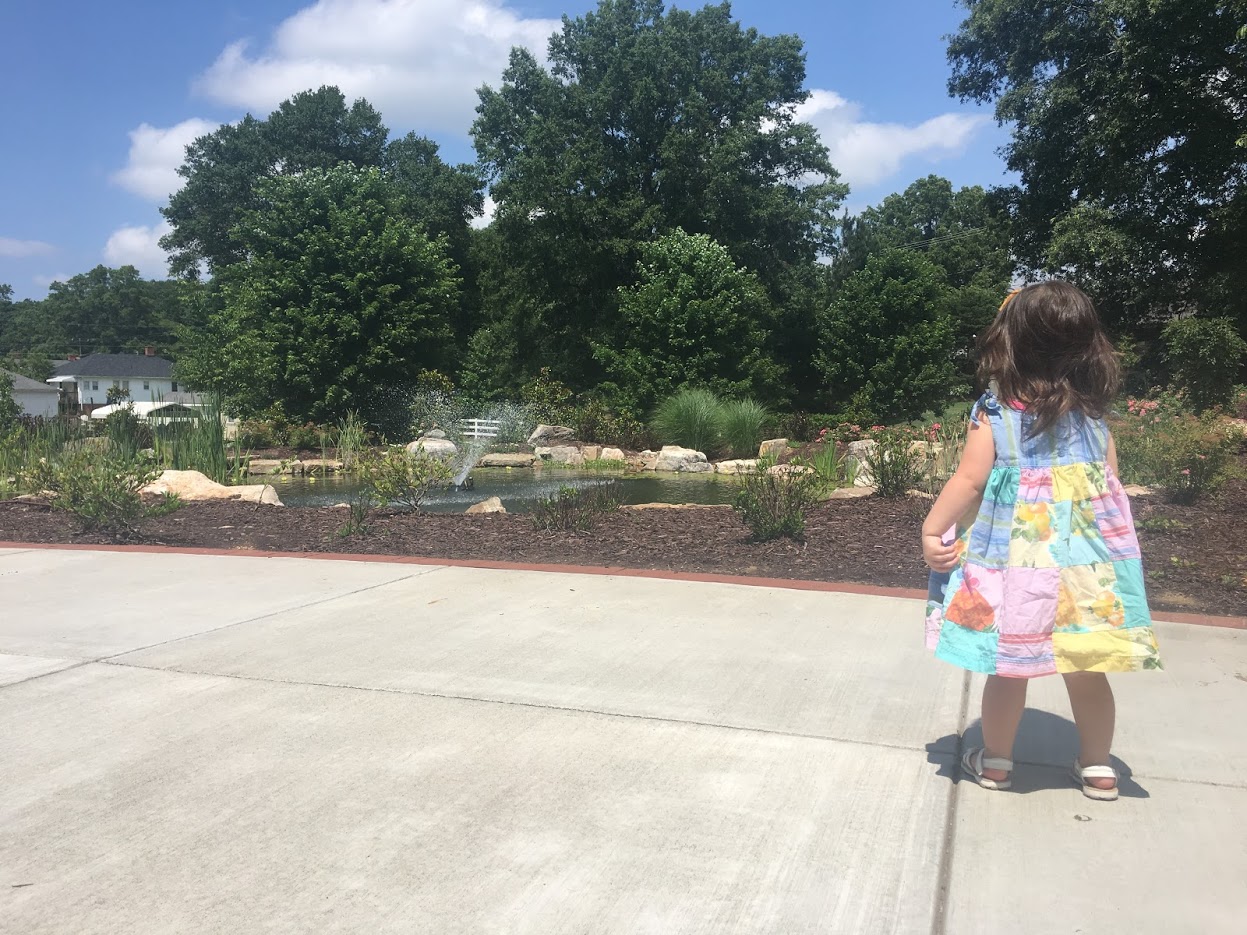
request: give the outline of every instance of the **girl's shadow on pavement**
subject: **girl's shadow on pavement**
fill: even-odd
[[[1076,726],[1069,719],[1044,711],[1029,708],[1024,711],[1014,751],[1015,766],[1012,791],[1023,794],[1048,789],[1074,787],[1070,769],[1079,748]],[[969,778],[962,773],[960,758],[965,750],[982,745],[981,723],[977,720],[968,726],[962,736],[948,735],[927,745],[928,762],[938,766],[936,774],[955,783]],[[1149,792],[1136,782],[1129,766],[1114,755],[1112,765],[1118,771],[1120,796],[1126,798],[1150,798]],[[955,750],[956,754],[950,759],[949,750]]]

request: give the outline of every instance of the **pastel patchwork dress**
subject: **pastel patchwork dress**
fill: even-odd
[[[995,442],[995,461],[974,522],[949,531],[946,543],[955,539],[962,554],[952,572],[931,575],[927,609],[926,642],[939,658],[975,672],[1022,678],[1079,671],[1113,672],[1162,668],[1146,599],[1140,553],[1127,496],[1106,460],[1109,432],[1106,423],[1073,412],[1040,436],[1026,437],[1032,416],[985,394],[976,405],[972,418],[986,414]]]

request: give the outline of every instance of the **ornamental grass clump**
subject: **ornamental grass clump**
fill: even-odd
[[[672,444],[703,452],[712,452],[718,449],[723,433],[723,410],[719,399],[710,391],[702,389],[685,389],[670,397],[659,406],[653,421],[653,430],[661,444]]]

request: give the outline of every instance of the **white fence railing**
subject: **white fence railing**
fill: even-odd
[[[484,439],[490,439],[497,438],[501,431],[503,423],[499,420],[471,419],[463,421],[463,434],[465,438]]]

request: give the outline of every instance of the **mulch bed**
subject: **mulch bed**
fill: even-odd
[[[920,499],[893,501],[875,498],[826,502],[809,513],[805,542],[752,543],[744,526],[729,508],[626,510],[602,518],[590,533],[539,533],[526,515],[418,515],[379,512],[370,519],[367,533],[344,538],[337,533],[347,518],[344,510],[265,507],[235,502],[188,503],[172,515],[145,520],[138,541],[147,545],[276,551],[400,555],[710,573],[924,588],[927,575],[918,546],[918,533],[929,503]],[[1194,506],[1173,505],[1155,498],[1136,498],[1134,508],[1149,575],[1150,598],[1157,609],[1230,615],[1247,615],[1247,481],[1235,480],[1215,497]],[[0,502],[0,542],[101,544],[112,541],[103,535],[82,535],[74,518],[33,502]]]

